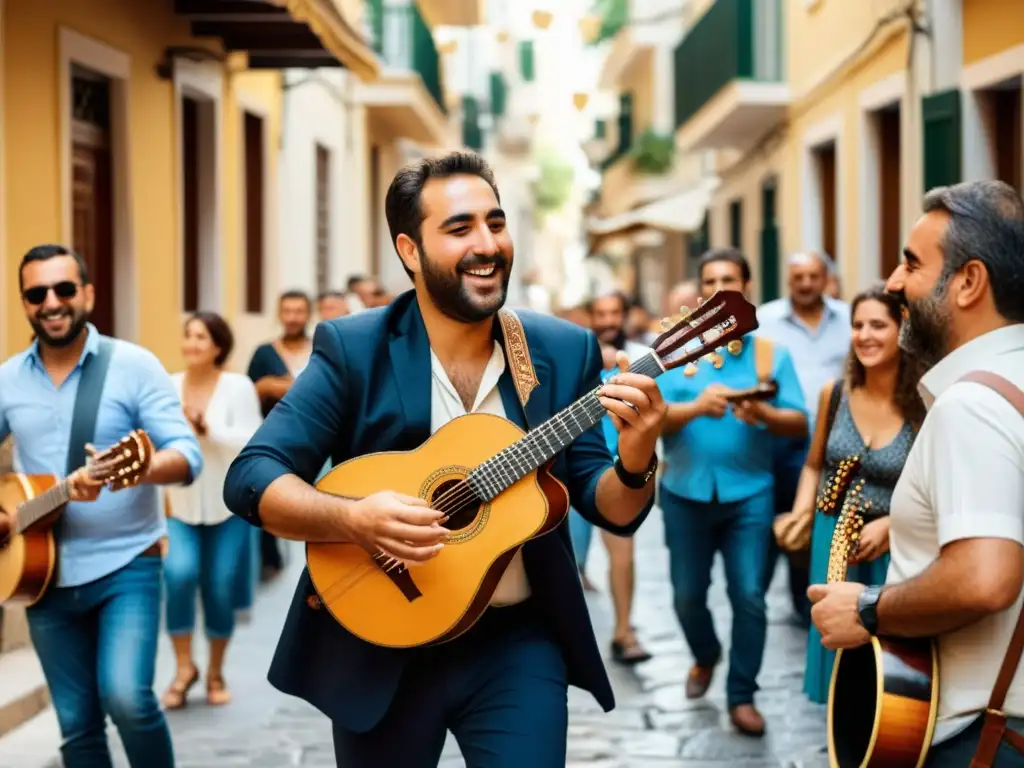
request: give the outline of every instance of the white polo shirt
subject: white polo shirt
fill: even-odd
[[[462,401],[439,359],[431,349],[431,435],[451,420],[467,413]],[[501,345],[495,340],[492,355],[486,366],[470,413],[485,413],[507,418],[499,388],[499,380],[505,369],[506,362]],[[511,605],[521,602],[530,596],[531,590],[520,550],[512,559],[494,591],[491,605]]]
[[[981,537],[1010,539],[1024,545],[1024,420],[1004,397],[981,384],[957,381],[972,370],[992,371],[1024,389],[1024,325],[1014,325],[984,334],[947,355],[922,378],[919,389],[929,411],[893,493],[891,504],[890,561],[887,582],[893,585],[915,577],[938,559],[942,547],[956,540]],[[1020,595],[1013,607],[939,638],[939,712],[933,743],[944,741],[965,728],[986,706],[1022,607]],[[1013,678],[1003,709],[1010,716],[1024,717],[1024,663]]]

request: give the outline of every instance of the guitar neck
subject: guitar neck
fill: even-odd
[[[479,499],[491,500],[519,480],[543,465],[572,443],[581,435],[601,421],[606,412],[597,395],[599,386],[528,433],[524,437],[480,465],[469,474],[468,483]],[[665,371],[655,352],[649,352],[630,365],[629,371],[655,378]]]
[[[32,526],[56,511],[71,500],[69,480],[65,478],[40,495],[25,501],[19,506],[17,516],[16,531],[19,535]]]

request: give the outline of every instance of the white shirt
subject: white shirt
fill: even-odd
[[[890,561],[887,583],[899,583],[915,577],[939,558],[941,547],[963,538],[1007,538],[1024,545],[1024,419],[1001,395],[977,383],[956,381],[971,371],[986,369],[1024,388],[1024,325],[1015,325],[987,333],[948,354],[922,378],[919,389],[929,411],[906,462],[891,501]],[[1023,604],[1020,595],[1013,607],[938,638],[939,662],[939,715],[933,743],[944,741],[964,729],[986,706]],[[1003,709],[1009,716],[1024,717],[1024,664],[1020,665],[1012,682]]]
[[[171,515],[180,521],[193,525],[216,525],[228,519],[232,515],[223,502],[224,481],[230,464],[252,436],[262,421],[259,398],[253,383],[248,377],[240,373],[222,372],[210,397],[204,417],[208,433],[197,438],[203,455],[204,469],[189,486],[167,486],[165,492]],[[181,399],[184,373],[176,373],[171,376]]]
[[[462,401],[439,359],[431,349],[431,435],[451,420],[467,413]],[[478,388],[474,404],[469,413],[485,413],[507,418],[498,385],[506,366],[506,361],[500,344],[495,340],[492,355],[486,366]],[[520,550],[512,559],[497,586],[491,600],[491,605],[509,605],[521,602],[530,596],[531,590]]]

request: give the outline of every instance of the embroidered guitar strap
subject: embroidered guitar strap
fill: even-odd
[[[539,384],[529,351],[522,323],[513,310],[503,309],[497,314],[503,331],[505,352],[520,403],[524,410],[532,392]]]

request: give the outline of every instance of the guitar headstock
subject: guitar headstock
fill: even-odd
[[[146,473],[154,452],[152,443],[145,430],[134,430],[115,444],[103,451],[92,455],[88,460],[87,467],[90,477],[95,481],[103,483],[112,489],[136,485]]]
[[[662,320],[662,327],[666,329],[651,345],[666,370],[690,363],[758,328],[755,309],[739,291],[718,291],[706,301],[699,302],[698,307],[691,311],[686,307],[680,307],[680,314]],[[670,357],[681,349],[682,353],[674,357]]]
[[[864,480],[858,480],[847,493],[833,533],[827,570],[827,583],[845,581],[851,557],[857,553],[861,534],[864,524],[864,512],[870,508],[870,502],[863,502],[860,493],[864,484]]]
[[[831,514],[836,511],[836,506],[844,497],[860,465],[860,457],[856,455],[842,459],[836,470],[826,483],[817,499],[817,508],[825,514]]]

